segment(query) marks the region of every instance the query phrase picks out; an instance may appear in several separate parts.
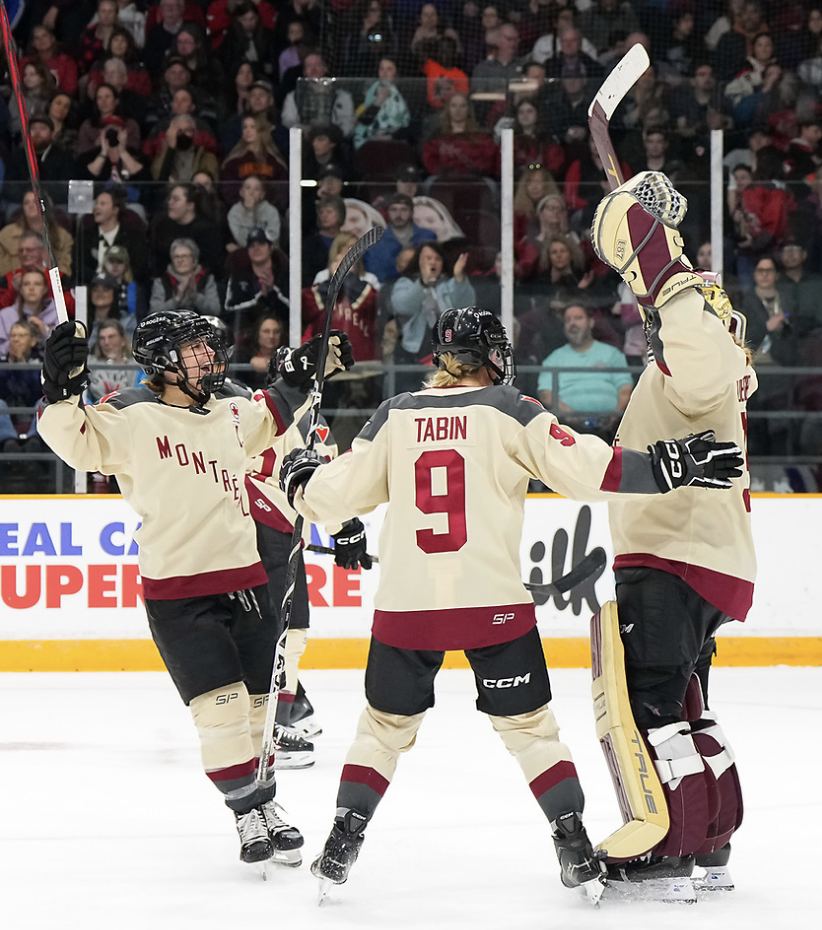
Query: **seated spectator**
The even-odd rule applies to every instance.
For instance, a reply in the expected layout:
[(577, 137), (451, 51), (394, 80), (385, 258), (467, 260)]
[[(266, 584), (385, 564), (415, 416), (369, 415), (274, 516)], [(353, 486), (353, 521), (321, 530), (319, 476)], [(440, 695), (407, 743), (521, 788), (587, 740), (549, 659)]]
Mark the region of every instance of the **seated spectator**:
[(164, 58), (171, 47), (176, 36), (182, 27), (184, 20), (184, 0), (159, 0), (159, 10), (163, 18), (152, 26), (147, 23), (146, 37), (143, 55), (144, 62), (150, 73), (157, 74), (160, 70)]
[(371, 204), (387, 217), (387, 202), (394, 193), (401, 193), (405, 194), (413, 199), (419, 193), (422, 179), (420, 170), (417, 166), (410, 163), (404, 163), (397, 166), (395, 174), (395, 188), (375, 197)]
[(731, 80), (737, 72), (742, 61), (751, 51), (755, 37), (767, 29), (760, 0), (745, 0), (741, 6), (730, 6), (727, 15), (729, 27), (721, 35), (715, 45), (713, 62), (718, 81), (725, 82)]
[(122, 111), (118, 92), (112, 86), (102, 83), (94, 91), (94, 114), (80, 125), (77, 147), (78, 153), (83, 154), (101, 146), (101, 136), (112, 123), (111, 118), (116, 116), (126, 131), (126, 145), (133, 150), (139, 151), (141, 143), (140, 129), (135, 120), (125, 117)]
[[(475, 303), (475, 292), (465, 272), (468, 253), (461, 253), (454, 264), (452, 275), (447, 276), (441, 247), (435, 242), (425, 242), (417, 247), (414, 256), (403, 275), (396, 282), (391, 293), (391, 307), (400, 335), (394, 350), (394, 365), (429, 364), (431, 360), (431, 338), (434, 325), (444, 310), (449, 308), (470, 306)], [(423, 372), (396, 372), (396, 392), (420, 390)]]
[(321, 200), (331, 197), (342, 197), (344, 186), (345, 170), (339, 165), (330, 162), (318, 172), (317, 179), (317, 186), (312, 188), (307, 186), (302, 188), (302, 228), (304, 237), (317, 231), (317, 203)]
[(156, 92), (149, 102), (145, 119), (147, 126), (151, 129), (176, 115), (180, 115), (179, 107), (175, 108), (174, 104), (177, 92), (183, 90), (188, 92), (191, 102), (184, 112), (193, 112), (197, 105), (196, 96), (191, 84), (191, 72), (181, 57), (174, 57), (165, 60), (162, 72), (162, 79), (159, 83)]
[(89, 360), (89, 374), (85, 397), (88, 403), (97, 404), (110, 394), (134, 387), (139, 387), (144, 376), (143, 372), (127, 366), (134, 361), (131, 346), (131, 338), (117, 319), (106, 319), (97, 326), (97, 338), (93, 346)]
[(285, 330), (282, 320), (277, 315), (264, 315), (257, 321), (247, 346), (240, 346), (232, 357), (232, 361), (241, 364), (250, 364), (253, 371), (240, 373), (240, 379), (252, 390), (265, 389), (267, 381), (267, 373), (271, 360), (280, 348), (286, 345)]
[(667, 100), (668, 88), (656, 78), (655, 68), (652, 64), (628, 91), (617, 108), (611, 121), (611, 127), (627, 131), (631, 130), (638, 131), (649, 125), (660, 126), (667, 126), (670, 120), (670, 115), (667, 109)]
[(32, 29), (30, 40), (25, 57), (21, 59), (20, 66), (24, 67), (29, 61), (39, 61), (47, 68), (53, 77), (57, 88), (71, 96), (76, 96), (78, 85), (78, 70), (74, 59), (59, 48), (53, 31), (42, 23)]
[(251, 332), (260, 318), (264, 316), (276, 316), (286, 330), (289, 317), (288, 280), (289, 269), (287, 257), (280, 249), (275, 248), (262, 229), (256, 229), (249, 234), (247, 242), (247, 256), (249, 264), (232, 272), (228, 279), (225, 301), (225, 318), (232, 326), (238, 347), (246, 344)]
[[(316, 47), (316, 37), (311, 34), (307, 23), (301, 20), (295, 20), (288, 24), (286, 35), (287, 44), (278, 55), (275, 71), (276, 79), (281, 80), (289, 69), (300, 67), (302, 59), (308, 48)], [(281, 41), (276, 39), (277, 48), (281, 47)]]
[[(206, 14), (208, 31), (211, 38), (211, 48), (215, 51), (221, 47), (231, 23), (231, 14), (240, 0), (215, 0), (208, 5)], [(265, 0), (259, 0), (255, 5), (260, 16), (262, 26), (266, 29), (273, 29), (278, 21), (278, 13), (274, 6)]]
[(564, 164), (565, 155), (562, 146), (547, 137), (545, 132), (539, 106), (536, 98), (527, 97), (518, 100), (513, 109), (510, 117), (503, 117), (495, 126), (494, 133), (496, 138), (501, 128), (510, 126), (513, 130), (513, 153), (515, 174), (521, 172), (532, 165), (543, 166), (552, 174), (561, 171)]
[(604, 55), (611, 51), (618, 35), (626, 36), (639, 30), (640, 25), (631, 3), (626, 0), (597, 0), (579, 15), (578, 23), (581, 34), (587, 37), (597, 50), (597, 57), (600, 61)]
[[(147, 165), (143, 163), (139, 148), (130, 148), (128, 144), (128, 130), (119, 116), (111, 116), (106, 118), (96, 146), (78, 157), (76, 171), (81, 178), (93, 180), (106, 187), (122, 186), (127, 201), (136, 205), (143, 191), (142, 184), (150, 179), (150, 173)], [(144, 212), (141, 208), (138, 212), (143, 216)]]
[(176, 116), (172, 119), (162, 141), (160, 148), (151, 165), (151, 175), (154, 180), (166, 182), (190, 182), (199, 171), (204, 171), (216, 176), (219, 171), (219, 164), (216, 156), (202, 145), (196, 145), (197, 122), (193, 116), (187, 114)]
[(51, 296), (44, 270), (34, 269), (23, 272), (20, 279), (19, 292), (13, 302), (0, 308), (0, 356), (9, 352), (9, 339), (12, 326), (17, 322), (27, 322), (36, 330), (38, 347), (42, 348), (46, 339), (58, 322), (56, 306)]
[(106, 249), (103, 268), (104, 273), (111, 276), (118, 285), (117, 298), (118, 307), (124, 312), (131, 314), (138, 323), (148, 314), (148, 305), (144, 285), (135, 281), (130, 258), (127, 249), (116, 245)]
[(413, 222), (413, 201), (408, 195), (396, 193), (387, 202), (388, 225), (383, 236), (364, 256), (364, 265), (366, 270), (374, 274), (380, 283), (396, 274), (396, 258), (404, 248), (417, 248), (422, 242), (436, 239), (436, 234), (431, 230), (423, 228)]
[(156, 277), (163, 273), (167, 265), (172, 243), (177, 239), (193, 239), (200, 250), (199, 257), (204, 267), (213, 273), (219, 273), (224, 259), (224, 248), (222, 235), (209, 219), (201, 212), (199, 191), (193, 184), (181, 183), (172, 185), (169, 189), (163, 209), (155, 215), (151, 228), (152, 266)]
[(197, 116), (197, 105), (192, 92), (189, 88), (180, 88), (175, 91), (171, 101), (170, 115), (155, 124), (148, 138), (143, 146), (143, 153), (153, 160), (161, 150), (172, 121), (179, 116), (188, 116), (194, 119), (195, 125), (194, 144), (195, 148), (202, 148), (211, 153), (218, 153), (218, 143), (210, 124)]
[(704, 54), (704, 44), (701, 37), (695, 31), (695, 18), (693, 10), (683, 7), (677, 9), (671, 20), (671, 34), (655, 56), (659, 80), (673, 88), (679, 87), (687, 81), (693, 73), (696, 63)]
[(197, 244), (191, 239), (181, 238), (173, 241), (170, 248), (170, 263), (162, 274), (154, 279), (149, 304), (149, 311), (191, 309), (203, 315), (218, 315), (221, 309), (218, 291), (213, 275), (199, 264), (200, 253)]
[(313, 126), (307, 133), (308, 146), (303, 148), (303, 178), (319, 180), (319, 173), (332, 164), (342, 169), (344, 179), (350, 177), (352, 172), (347, 152), (347, 146), (338, 127), (331, 125)]
[(145, 112), (145, 103), (140, 100), (139, 118), (131, 106), (141, 97), (149, 97), (152, 91), (151, 76), (141, 63), (138, 50), (131, 32), (123, 27), (116, 27), (112, 33), (107, 56), (94, 62), (87, 76), (87, 92), (91, 97), (100, 84), (107, 83), (114, 87), (121, 96), (121, 102), (127, 112), (140, 122)]
[(347, 76), (362, 76), (373, 74), (382, 58), (394, 55), (397, 51), (397, 42), (389, 13), (384, 7), (384, 0), (357, 0), (351, 12), (348, 26), (342, 30), (339, 39), (339, 49), (336, 57), (338, 73)]
[(147, 279), (149, 271), (149, 251), (146, 241), (146, 226), (136, 214), (127, 208), (124, 189), (116, 187), (97, 194), (91, 215), (82, 217), (80, 229), (77, 240), (78, 250), (77, 264), (80, 283), (85, 283), (104, 270), (104, 263), (107, 252), (115, 245), (124, 248), (130, 257), (135, 279), (142, 282)]
[(437, 42), (443, 37), (447, 37), (455, 43), (458, 58), (462, 50), (460, 36), (456, 30), (440, 21), (439, 13), (437, 7), (434, 3), (425, 3), (420, 7), (418, 24), (412, 36), (409, 44), (411, 53), (417, 58), (421, 58), (421, 49), (426, 43)]
[(642, 171), (658, 171), (664, 173), (675, 182), (685, 166), (678, 159), (669, 157), (669, 138), (665, 130), (659, 126), (652, 126), (642, 131), (643, 155), (631, 163), (631, 175), (636, 174)]
[[(580, 52), (591, 61), (597, 61), (597, 49), (587, 38), (581, 35), (575, 27), (576, 10), (572, 7), (564, 7), (556, 11), (556, 17), (552, 24), (552, 30), (539, 36), (533, 46), (530, 57), (537, 62), (544, 63), (561, 55), (562, 51), (560, 36), (568, 30), (574, 30), (577, 34)], [(574, 44), (576, 40), (572, 37), (567, 37), (566, 46), (569, 54), (574, 54)]]
[(78, 63), (83, 74), (87, 73), (94, 63), (106, 56), (114, 29), (119, 25), (117, 0), (98, 0), (97, 7), (96, 22), (88, 26), (80, 37), (78, 52)]
[[(724, 93), (729, 99), (734, 108), (738, 107), (744, 100), (752, 95), (762, 84), (766, 68), (771, 64), (775, 63), (773, 39), (767, 32), (762, 32), (754, 38), (751, 48), (751, 54), (746, 57), (744, 61), (738, 64), (735, 75), (726, 85)], [(734, 112), (735, 119), (738, 114)]]
[(346, 218), (346, 203), (341, 197), (330, 197), (316, 202), (317, 231), (303, 239), (302, 258), (302, 288), (310, 286), (318, 273), (327, 267), (329, 250), (334, 240), (339, 233)]
[(791, 320), (798, 338), (822, 328), (822, 276), (807, 270), (805, 266), (808, 254), (803, 246), (792, 239), (785, 238), (779, 256), (782, 269), (776, 280), (776, 286), (785, 303), (793, 308)]
[(591, 47), (593, 43), (589, 42), (583, 47), (585, 40), (580, 29), (572, 27), (563, 29), (559, 34), (559, 53), (552, 56), (545, 60), (547, 78), (556, 78), (573, 76), (587, 78), (593, 80), (601, 80), (606, 72), (595, 56), (584, 50)]
[(77, 109), (74, 101), (69, 95), (63, 92), (57, 92), (49, 104), (48, 115), (52, 122), (53, 128), (52, 144), (72, 155), (76, 154), (77, 149), (78, 131)]
[(433, 46), (426, 42), (418, 48), (421, 53), (428, 51), (429, 55), (422, 61), (420, 69), (427, 78), (427, 100), (430, 107), (439, 112), (455, 93), (469, 94), (470, 86), (468, 75), (457, 66), (458, 56), (458, 43), (448, 35), (438, 38)]
[[(9, 224), (0, 229), (0, 276), (5, 275), (19, 267), (18, 260), (18, 252), (21, 235), (25, 232), (43, 233), (43, 219), (37, 199), (33, 191), (28, 190), (23, 197), (21, 208), (12, 212)], [(61, 274), (70, 275), (72, 267), (73, 236), (56, 221), (50, 199), (45, 195), (47, 233)]]
[[(44, 64), (38, 61), (30, 61), (22, 69), (21, 79), (22, 89), (21, 95), (31, 127), (35, 117), (41, 117), (47, 112), (50, 100), (55, 91), (55, 84), (53, 76)], [(22, 126), (17, 96), (13, 96), (9, 99), (10, 129), (13, 140), (18, 142), (22, 133)]]
[(538, 384), (539, 399), (547, 409), (556, 411), (563, 422), (580, 432), (594, 433), (610, 442), (630, 398), (633, 382), (629, 372), (605, 372), (603, 368), (628, 368), (624, 354), (612, 346), (593, 339), (594, 320), (588, 307), (575, 302), (566, 308), (563, 315), (564, 333), (568, 344), (553, 351), (541, 364), (548, 368), (584, 368), (589, 370), (559, 373), (558, 396), (554, 394), (554, 373), (546, 370), (540, 374)]
[(671, 98), (670, 115), (677, 135), (682, 139), (705, 138), (712, 129), (731, 130), (733, 123), (725, 98), (720, 94), (711, 65), (705, 62), (698, 62), (689, 81), (681, 83), (675, 90)]
[(228, 154), (221, 167), (220, 174), (222, 183), (221, 192), (227, 203), (234, 203), (239, 199), (241, 182), (250, 175), (255, 175), (264, 181), (273, 199), (285, 206), (287, 194), (288, 166), (284, 157), (272, 140), (269, 124), (260, 125), (255, 117), (249, 115), (242, 120), (242, 138)]
[(518, 242), (529, 234), (536, 234), (540, 227), (538, 213), (540, 206), (544, 205), (546, 196), (560, 194), (551, 172), (538, 163), (528, 164), (519, 176), (516, 184), (513, 202), (514, 224), (514, 242)]
[(306, 129), (312, 126), (337, 125), (345, 139), (352, 138), (356, 123), (353, 100), (350, 93), (323, 79), (329, 76), (327, 66), (320, 52), (311, 52), (305, 56), (303, 63), (303, 80), (299, 81), (295, 90), (289, 92), (284, 100), (281, 117), (283, 125), (288, 128), (301, 126)]
[[(489, 3), (483, 4), (470, 3), (463, 5), (456, 23), (463, 48), (460, 58), (467, 72), (471, 73), (476, 65), (488, 57), (487, 35), (491, 34), (503, 24), (503, 19), (499, 12), (503, 9), (500, 4)], [(523, 47), (527, 45), (525, 37), (521, 35)]]
[(559, 91), (548, 98), (542, 115), (546, 134), (550, 139), (557, 141), (565, 147), (566, 160), (570, 162), (579, 155), (587, 135), (588, 121), (588, 108), (593, 95), (585, 76), (582, 72), (570, 69), (570, 64), (562, 71)]
[(413, 220), (416, 225), (434, 232), (438, 243), (442, 243), (452, 240), (465, 238), (462, 230), (454, 220), (447, 208), (440, 201), (426, 195), (417, 195), (412, 198), (414, 203)]
[(439, 181), (449, 181), (475, 177), (491, 178), (498, 177), (498, 149), (491, 136), (479, 129), (470, 101), (466, 95), (455, 92), (442, 111), (439, 134), (423, 145), (422, 159), (426, 170)]
[(819, 151), (819, 144), (822, 137), (822, 127), (818, 121), (814, 119), (798, 121), (798, 135), (792, 139), (785, 154), (785, 172), (786, 180), (800, 183), (790, 185), (798, 199), (809, 192), (805, 183), (807, 178), (813, 175), (816, 170), (822, 163), (822, 158)]
[(370, 229), (376, 226), (385, 228), (385, 220), (380, 212), (364, 201), (354, 198), (344, 198), (346, 209), (346, 216), (340, 231), (353, 233), (356, 238), (360, 238)]
[(221, 94), (223, 119), (231, 117), (242, 117), (247, 111), (249, 100), (248, 100), (251, 87), (260, 78), (260, 71), (254, 62), (240, 61), (232, 75), (229, 73), (226, 77), (226, 82)]
[(119, 322), (130, 339), (134, 332), (137, 323), (136, 316), (130, 313), (119, 304), (120, 287), (114, 278), (106, 272), (94, 277), (88, 287), (89, 304), (88, 309), (89, 343), (92, 348), (96, 344), (101, 326), (111, 320)]
[[(519, 42), (519, 33), (515, 24), (511, 22), (503, 22), (499, 27), (487, 35), (487, 41), (490, 53), (489, 57), (477, 64), (471, 73), (471, 94), (490, 94), (501, 93), (505, 96), (510, 82), (519, 78), (525, 60), (518, 54)], [(486, 103), (480, 111), (480, 118), (484, 119), (491, 107)]]
[[(38, 351), (39, 330), (31, 322), (18, 320), (11, 325), (8, 336), (8, 344), (6, 352), (0, 355), (0, 402), (8, 408), (19, 407), (28, 407), (35, 408), (43, 393), (41, 374), (42, 360)], [(0, 439), (13, 438), (27, 434), (30, 430), (34, 414), (17, 413), (9, 415), (13, 433), (4, 436), (0, 433)], [(22, 364), (30, 362), (30, 367), (23, 369), (3, 369), (2, 363)]]
[[(41, 273), (48, 267), (49, 256), (42, 235), (32, 231), (23, 231), (19, 238), (17, 267), (0, 278), (0, 308), (9, 306), (17, 301), (24, 275), (30, 271)], [(67, 309), (71, 317), (74, 311), (74, 301), (69, 289), (67, 276), (60, 274)], [(50, 278), (47, 277), (46, 282), (48, 298), (53, 298)]]
[(585, 289), (592, 283), (593, 276), (587, 265), (582, 249), (571, 235), (558, 233), (547, 235), (541, 232), (530, 241), (530, 249), (521, 248), (518, 266), (519, 280), (537, 282), (541, 287), (573, 289)]
[(225, 73), (219, 59), (210, 51), (204, 30), (196, 23), (184, 22), (175, 36), (168, 54), (169, 57), (181, 58), (191, 73), (191, 87), (205, 96), (212, 99), (224, 92)]
[(256, 4), (250, 0), (241, 0), (230, 12), (230, 23), (219, 49), (219, 54), (226, 72), (233, 73), (241, 60), (254, 61), (260, 63), (265, 76), (271, 78), (274, 69), (275, 43), (273, 30), (264, 26)]
[[(220, 149), (225, 152), (231, 151), (241, 139), (243, 119), (249, 115), (256, 117), (259, 125), (267, 124), (271, 129), (271, 139), (281, 152), (287, 152), (289, 145), (289, 135), (286, 128), (278, 123), (273, 88), (269, 81), (255, 78), (249, 86), (241, 109), (225, 122), (220, 131)], [(239, 76), (242, 67), (237, 72)]]
[[(800, 62), (797, 69), (797, 74), (802, 83), (813, 90), (818, 94), (822, 91), (822, 34), (817, 41), (818, 43), (812, 56)], [(822, 11), (816, 11), (820, 16), (820, 21), (822, 21)]]
[(392, 59), (382, 58), (378, 65), (378, 80), (372, 84), (366, 93), (364, 102), (357, 110), (357, 122), (353, 143), (357, 149), (369, 140), (398, 138), (408, 129), (411, 119), (407, 103), (395, 84), (397, 73), (396, 63)]
[[(118, 0), (118, 14), (117, 18), (122, 28), (126, 29), (132, 37), (137, 48), (141, 49), (145, 46), (146, 13), (141, 11), (134, 0)], [(111, 39), (108, 47), (111, 48)]]
[(246, 247), (248, 237), (252, 230), (263, 229), (268, 240), (275, 244), (279, 243), (281, 230), (281, 221), (279, 213), (275, 207), (265, 199), (265, 189), (258, 175), (248, 175), (240, 186), (240, 199), (228, 210), (227, 221), (234, 240), (225, 247), (230, 251)]

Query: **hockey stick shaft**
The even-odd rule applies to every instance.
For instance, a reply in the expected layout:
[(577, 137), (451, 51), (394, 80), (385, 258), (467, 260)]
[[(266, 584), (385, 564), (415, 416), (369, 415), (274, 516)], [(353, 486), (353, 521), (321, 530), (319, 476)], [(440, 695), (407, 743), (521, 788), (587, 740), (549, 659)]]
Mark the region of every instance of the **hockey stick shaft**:
[(59, 270), (48, 231), (46, 207), (41, 185), (37, 157), (30, 134), (27, 108), (23, 93), (16, 48), (5, 3), (0, 0), (0, 27), (3, 37), (13, 94), (19, 111), (22, 134), (32, 189), (38, 203), (42, 224), (42, 235), (47, 250), (49, 266), (48, 274), (59, 321), (66, 322), (68, 318)]
[(525, 583), (525, 587), (532, 592), (550, 597), (566, 593), (603, 568), (608, 560), (605, 550), (601, 547), (597, 547), (570, 571), (555, 581), (547, 584)]
[[(548, 596), (560, 595), (565, 593), (578, 585), (604, 566), (607, 560), (605, 550), (601, 547), (597, 547), (576, 566), (569, 572), (552, 583), (540, 584), (524, 582), (525, 589)], [(307, 551), (314, 552), (320, 554), (335, 555), (335, 548), (311, 544), (306, 546)], [(369, 557), (373, 563), (378, 564), (379, 560), (377, 556), (371, 554)]]
[[(285, 585), (280, 618), (282, 629), (276, 645), (270, 686), (268, 696), (257, 775), (257, 784), (261, 788), (266, 787), (273, 748), (276, 710), (285, 670), (285, 644), (293, 608), (293, 602), (299, 564), (299, 555), (302, 547), (303, 517), (297, 513), (287, 565)], [(312, 451), (316, 442), (325, 376), (324, 372), (335, 304), (344, 280), (351, 269), (374, 244), (382, 237), (384, 230), (374, 226), (355, 242), (344, 256), (329, 283), (324, 330), (311, 395), (311, 403), (306, 448)]]

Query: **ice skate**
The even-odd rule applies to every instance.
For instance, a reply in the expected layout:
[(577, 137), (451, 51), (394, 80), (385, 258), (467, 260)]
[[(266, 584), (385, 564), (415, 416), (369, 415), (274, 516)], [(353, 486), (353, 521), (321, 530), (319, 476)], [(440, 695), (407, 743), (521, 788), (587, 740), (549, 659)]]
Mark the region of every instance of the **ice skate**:
[(602, 860), (606, 853), (597, 853), (593, 848), (582, 823), (580, 815), (576, 813), (568, 813), (561, 816), (551, 823), (553, 837), (560, 864), (562, 884), (570, 888), (580, 888), (587, 899), (593, 906), (597, 905), (605, 888), (607, 870)]
[(236, 827), (241, 843), (240, 860), (247, 863), (261, 863), (271, 858), (273, 851), (273, 846), (260, 809), (256, 808), (244, 814), (235, 812)]
[(696, 892), (691, 877), (694, 866), (694, 856), (684, 857), (653, 857), (620, 864), (608, 865), (608, 888), (613, 889), (616, 895), (627, 899), (667, 903), (690, 904), (696, 903), (697, 899)]
[(280, 725), (276, 725), (274, 743), (274, 770), (301, 769), (308, 768), (314, 764), (314, 745), (298, 734), (294, 729)]
[(343, 884), (347, 880), (350, 870), (357, 858), (364, 839), (363, 831), (367, 823), (366, 818), (357, 812), (349, 810), (341, 821), (336, 820), (323, 849), (311, 865), (311, 873), (320, 880), (319, 903), (322, 904), (331, 886)]
[(696, 856), (696, 863), (697, 873), (693, 878), (693, 884), (698, 893), (720, 891), (725, 892), (734, 891), (734, 884), (728, 865), (731, 848), (729, 843), (726, 846), (712, 853)]
[(301, 848), (304, 842), (304, 838), (298, 829), (288, 824), (280, 816), (277, 810), (285, 812), (283, 808), (273, 799), (264, 803), (257, 809), (261, 812), (272, 846), (271, 861), (276, 864), (291, 867), (299, 867), (302, 862)]
[(307, 696), (302, 683), (298, 682), (297, 692), (291, 710), (290, 725), (302, 738), (312, 738), (322, 734), (322, 728), (316, 721), (314, 717), (314, 708)]

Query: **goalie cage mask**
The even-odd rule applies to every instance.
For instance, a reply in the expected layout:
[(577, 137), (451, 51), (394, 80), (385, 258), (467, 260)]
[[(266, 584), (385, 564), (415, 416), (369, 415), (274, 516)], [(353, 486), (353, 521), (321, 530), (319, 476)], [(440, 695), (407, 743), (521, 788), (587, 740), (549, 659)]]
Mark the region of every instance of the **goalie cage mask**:
[[(190, 310), (159, 311), (149, 315), (136, 328), (133, 340), (133, 356), (143, 367), (150, 379), (168, 371), (178, 375), (178, 386), (199, 405), (206, 403), (212, 395), (224, 385), (228, 367), (228, 353), (222, 336), (207, 319)], [(188, 388), (189, 375), (182, 364), (181, 347), (202, 341), (213, 352), (212, 371), (201, 378), (195, 392)]]
[(447, 309), (440, 317), (435, 326), (433, 334), (433, 351), (434, 361), (438, 368), (445, 368), (441, 358), (444, 354), (451, 354), (459, 363), (476, 368), (485, 368), (494, 384), (512, 384), (516, 371), (513, 348), (501, 323), (490, 311), (475, 306), (459, 309)]

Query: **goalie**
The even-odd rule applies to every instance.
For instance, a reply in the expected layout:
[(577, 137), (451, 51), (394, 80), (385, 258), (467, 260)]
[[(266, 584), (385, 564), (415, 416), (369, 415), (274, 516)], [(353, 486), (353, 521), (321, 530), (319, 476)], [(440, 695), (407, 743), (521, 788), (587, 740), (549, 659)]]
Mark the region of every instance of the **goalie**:
[[(749, 474), (746, 468), (728, 495), (708, 495), (693, 487), (676, 494), (610, 501), (609, 512), (615, 552), (616, 604), (609, 603), (591, 620), (595, 710), (599, 737), (609, 763), (625, 824), (599, 845), (607, 852), (611, 879), (630, 881), (661, 878), (678, 900), (694, 900), (694, 865), (706, 869), (698, 883), (716, 890), (734, 888), (727, 867), (731, 837), (742, 821), (742, 800), (732, 752), (712, 711), (708, 710), (708, 678), (718, 629), (727, 621), (744, 621), (752, 601), (755, 561), (750, 524)], [(644, 172), (606, 196), (596, 211), (591, 235), (598, 255), (620, 274), (639, 300), (649, 346), (650, 362), (637, 383), (614, 444), (640, 449), (661, 435), (711, 430), (745, 448), (746, 402), (758, 383), (744, 344), (744, 323), (718, 285), (706, 285), (684, 256), (678, 228), (688, 206), (662, 173)]]

